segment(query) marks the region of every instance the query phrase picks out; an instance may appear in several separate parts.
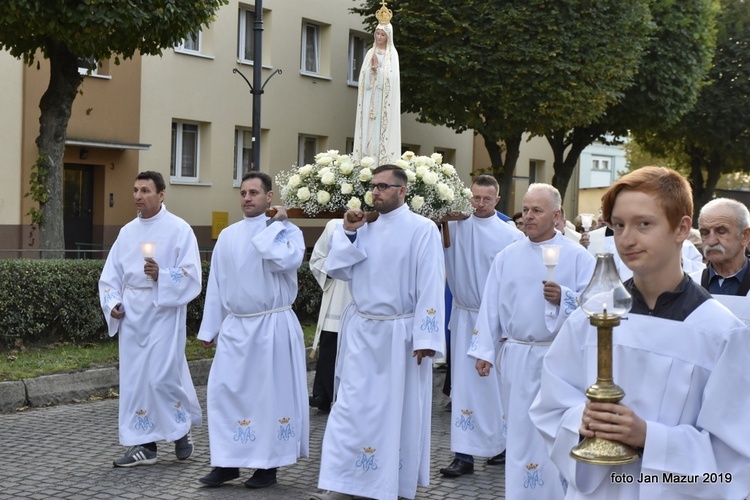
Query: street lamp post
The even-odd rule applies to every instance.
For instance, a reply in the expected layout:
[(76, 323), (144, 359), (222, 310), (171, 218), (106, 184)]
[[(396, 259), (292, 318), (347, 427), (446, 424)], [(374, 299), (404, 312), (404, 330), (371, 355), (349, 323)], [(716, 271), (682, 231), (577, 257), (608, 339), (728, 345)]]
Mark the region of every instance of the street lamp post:
[(233, 73), (239, 74), (247, 83), (253, 96), (252, 130), (253, 134), (253, 149), (252, 170), (260, 170), (261, 120), (261, 96), (264, 92), (265, 86), (274, 75), (283, 73), (280, 68), (271, 73), (261, 86), (262, 72), (262, 34), (263, 30), (262, 11), (262, 0), (256, 0), (255, 5), (254, 37), (253, 58), (253, 84), (237, 69), (233, 69)]

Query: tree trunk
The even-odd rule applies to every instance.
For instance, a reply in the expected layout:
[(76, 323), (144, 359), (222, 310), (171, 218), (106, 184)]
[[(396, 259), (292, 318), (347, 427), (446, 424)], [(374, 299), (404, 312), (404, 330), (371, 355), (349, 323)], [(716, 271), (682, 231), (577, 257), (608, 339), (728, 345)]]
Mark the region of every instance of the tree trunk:
[(62, 193), (63, 187), (63, 157), (65, 149), (66, 132), (72, 109), (72, 105), (81, 82), (81, 77), (78, 72), (77, 57), (62, 44), (51, 44), (47, 48), (50, 65), (50, 78), (48, 87), (40, 101), (40, 131), (36, 142), (40, 157), (40, 165), (45, 171), (45, 184), (47, 191), (47, 200), (39, 204), (43, 220), (39, 227), (40, 246), (43, 258), (62, 258), (64, 245)]
[(546, 137), (553, 151), (554, 156), (552, 185), (557, 188), (564, 202), (568, 185), (577, 165), (582, 152), (593, 140), (592, 135), (574, 128), (569, 139), (568, 139), (565, 132), (559, 131), (548, 134)]
[[(513, 215), (508, 213), (509, 203), (511, 196), (513, 181), (513, 175), (520, 153), (520, 145), (522, 138), (522, 134), (520, 133), (515, 136), (510, 137), (503, 140), (503, 146), (500, 145), (500, 139), (494, 139), (482, 134), (485, 146), (489, 154), (492, 168), (492, 174), (498, 181), (500, 188), (500, 201), (495, 208), (506, 215)], [(503, 149), (505, 152), (505, 157), (503, 160)]]

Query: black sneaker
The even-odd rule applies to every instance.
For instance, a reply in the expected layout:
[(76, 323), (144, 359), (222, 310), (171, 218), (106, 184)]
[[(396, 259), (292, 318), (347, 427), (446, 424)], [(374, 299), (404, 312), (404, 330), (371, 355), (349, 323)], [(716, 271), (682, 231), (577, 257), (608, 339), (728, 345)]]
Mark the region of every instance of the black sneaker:
[(154, 465), (157, 461), (157, 452), (149, 450), (149, 449), (141, 445), (137, 445), (129, 448), (127, 452), (122, 456), (113, 461), (113, 466), (118, 467), (130, 467), (140, 465)]
[(210, 487), (217, 487), (228, 481), (239, 478), (239, 468), (235, 468), (215, 467), (209, 474), (199, 479), (200, 482)]
[(179, 439), (175, 441), (175, 453), (178, 460), (185, 460), (189, 459), (192, 455), (194, 451), (194, 445), (192, 440), (192, 436), (190, 430), (186, 435)]
[(272, 468), (270, 469), (256, 469), (252, 477), (244, 483), (246, 487), (255, 489), (267, 487), (277, 483), (276, 473), (278, 468)]

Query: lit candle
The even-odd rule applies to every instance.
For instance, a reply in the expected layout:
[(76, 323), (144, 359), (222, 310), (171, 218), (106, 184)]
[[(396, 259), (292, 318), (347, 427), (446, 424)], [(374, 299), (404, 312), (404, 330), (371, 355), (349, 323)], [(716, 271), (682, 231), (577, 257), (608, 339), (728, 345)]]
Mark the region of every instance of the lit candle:
[(142, 255), (144, 259), (149, 258), (153, 258), (155, 253), (155, 243), (151, 242), (144, 242), (140, 244)]
[(581, 224), (584, 231), (589, 231), (592, 225), (594, 215), (590, 213), (582, 213), (580, 214), (581, 220)]
[(603, 304), (603, 316), (607, 317), (607, 306), (606, 302), (604, 303)]
[(560, 249), (560, 245), (541, 245), (543, 261), (548, 270), (547, 279), (549, 281), (553, 280), (553, 273), (554, 267), (558, 264), (559, 260)]

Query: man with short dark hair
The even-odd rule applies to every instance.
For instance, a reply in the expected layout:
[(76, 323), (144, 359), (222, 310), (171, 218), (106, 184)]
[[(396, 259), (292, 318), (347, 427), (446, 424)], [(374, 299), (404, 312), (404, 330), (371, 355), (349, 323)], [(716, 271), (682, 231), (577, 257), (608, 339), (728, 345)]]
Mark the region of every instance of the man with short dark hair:
[(467, 355), (472, 346), (473, 332), (489, 269), (496, 254), (515, 241), (523, 239), (523, 233), (496, 217), (494, 208), (499, 201), (499, 187), (495, 177), (488, 175), (481, 175), (475, 178), (471, 186), (474, 214), (466, 220), (449, 222), (450, 246), (444, 250), (445, 255), (447, 282), (453, 295), (450, 329), (450, 374), (452, 383), (451, 400), (451, 448), (455, 453), (454, 459), (448, 467), (440, 469), (442, 476), (451, 477), (474, 473), (474, 455), (490, 457), (489, 464), (498, 465), (504, 461), (505, 438), (498, 415), (503, 414), (500, 398), (500, 383), (498, 372), (494, 371), (491, 377), (479, 377), (475, 369), (475, 360)]
[(133, 195), (138, 217), (123, 227), (109, 253), (99, 283), (100, 298), (110, 337), (119, 332), (119, 437), (122, 444), (130, 447), (124, 455), (114, 460), (114, 467), (125, 467), (154, 464), (157, 460), (156, 440), (174, 441), (176, 457), (180, 460), (189, 459), (194, 449), (190, 429), (192, 425), (201, 425), (202, 415), (185, 357), (187, 304), (201, 292), (202, 275), (198, 245), (191, 227), (183, 220), (167, 211), (164, 203), (165, 183), (160, 172), (147, 171), (138, 174), (134, 186)]
[(244, 219), (221, 231), (213, 252), (202, 323), (198, 336), (206, 348), (216, 343), (216, 351), (208, 380), (207, 403), (212, 472), (199, 480), (212, 488), (239, 477), (239, 467), (254, 468), (253, 476), (243, 483), (249, 488), (264, 488), (277, 483), (277, 467), (295, 464), (299, 456), (308, 457), (309, 417), (304, 342), (301, 327), (291, 307), (298, 293), (297, 271), (302, 262), (305, 247), (301, 231), (287, 220), (285, 208), (277, 206), (273, 219), (265, 216), (273, 198), (271, 177), (261, 172), (247, 172), (239, 190)]
[(442, 247), (438, 230), (433, 222), (410, 211), (405, 202), (407, 179), (405, 172), (397, 166), (383, 165), (374, 170), (372, 178), (373, 206), (380, 215), (376, 221), (367, 223), (361, 210), (350, 210), (345, 214), (343, 225), (334, 230), (327, 259), (327, 272), (331, 277), (349, 282), (353, 301), (341, 317), (340, 349), (336, 372), (340, 382), (336, 399), (329, 416), (323, 441), (319, 488), (332, 491), (310, 495), (311, 499), (351, 499), (353, 495), (374, 498), (414, 498), (418, 484), (429, 485), (432, 376), (431, 357), (444, 351), (444, 279)]

